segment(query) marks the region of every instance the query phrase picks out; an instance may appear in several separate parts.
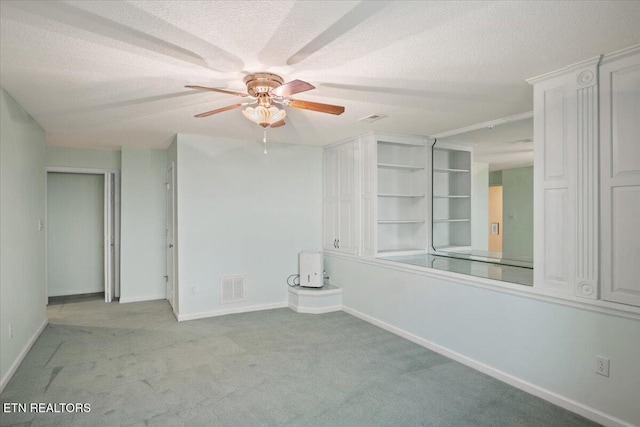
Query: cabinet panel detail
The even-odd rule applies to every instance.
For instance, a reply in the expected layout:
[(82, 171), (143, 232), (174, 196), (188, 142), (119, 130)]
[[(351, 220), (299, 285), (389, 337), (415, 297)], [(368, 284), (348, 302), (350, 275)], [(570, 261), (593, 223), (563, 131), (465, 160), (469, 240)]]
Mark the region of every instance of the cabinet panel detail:
[(551, 189), (545, 191), (544, 198), (544, 248), (545, 284), (565, 285), (568, 280), (567, 272), (569, 259), (567, 259), (566, 248), (570, 245), (564, 244), (569, 240), (567, 219), (568, 199), (567, 189)]
[(612, 170), (613, 176), (631, 174), (640, 174), (640, 97), (638, 93), (640, 86), (640, 65), (612, 72), (609, 82), (611, 92), (611, 116), (612, 120), (610, 132), (613, 165)]
[(355, 200), (354, 175), (355, 166), (354, 161), (354, 142), (348, 142), (324, 151), (323, 158), (323, 183), (324, 187), (323, 204), (323, 247), (328, 250), (350, 253), (355, 253), (357, 249), (356, 241), (354, 213)]
[(598, 154), (598, 103), (597, 86), (591, 86), (577, 90), (577, 182), (576, 201), (577, 205), (576, 226), (577, 245), (576, 260), (577, 269), (576, 274), (575, 295), (586, 298), (598, 299), (598, 246), (599, 225), (598, 214), (598, 167), (599, 163)]
[(565, 114), (565, 86), (560, 86), (549, 90), (544, 93), (544, 175), (545, 181), (552, 179), (561, 179), (565, 177), (566, 169), (565, 161), (566, 157), (566, 145)]
[(640, 242), (638, 238), (640, 234), (640, 222), (637, 217), (640, 210), (640, 186), (622, 187), (613, 188), (611, 196), (612, 202), (611, 211), (612, 227), (611, 242), (612, 250), (610, 254), (612, 267), (609, 282), (609, 290), (611, 295), (622, 294), (640, 301)]

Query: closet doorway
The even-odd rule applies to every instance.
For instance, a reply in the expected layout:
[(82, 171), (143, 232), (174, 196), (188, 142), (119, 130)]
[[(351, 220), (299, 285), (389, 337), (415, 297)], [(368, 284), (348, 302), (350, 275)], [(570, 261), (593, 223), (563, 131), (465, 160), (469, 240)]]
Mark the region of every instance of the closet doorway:
[(51, 297), (67, 297), (75, 295), (104, 294), (105, 302), (110, 302), (120, 294), (119, 273), (119, 171), (112, 170), (48, 167), (46, 189), (46, 238), (47, 300)]

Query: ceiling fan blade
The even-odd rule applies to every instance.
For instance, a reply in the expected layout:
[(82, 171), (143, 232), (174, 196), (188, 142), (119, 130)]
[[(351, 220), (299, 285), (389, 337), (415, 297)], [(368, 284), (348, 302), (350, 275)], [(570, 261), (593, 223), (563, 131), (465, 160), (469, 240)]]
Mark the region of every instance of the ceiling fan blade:
[(292, 81), (286, 83), (272, 90), (272, 93), (277, 96), (283, 97), (287, 97), (295, 94), (314, 89), (316, 87), (307, 82), (296, 79)]
[(209, 116), (215, 114), (234, 109), (242, 106), (245, 104), (234, 104), (217, 109), (195, 115), (194, 117), (200, 118)]
[(207, 87), (190, 85), (186, 85), (185, 87), (188, 88), (202, 90), (212, 91), (217, 92), (234, 95), (237, 96), (246, 97), (249, 95), (248, 94), (232, 91), (222, 89), (212, 88)]
[(337, 115), (341, 114), (345, 111), (345, 107), (341, 106), (320, 103), (298, 100), (289, 100), (286, 105), (296, 108), (304, 109)]
[(270, 125), (271, 128), (275, 128), (280, 127), (286, 125), (284, 119), (282, 119)]

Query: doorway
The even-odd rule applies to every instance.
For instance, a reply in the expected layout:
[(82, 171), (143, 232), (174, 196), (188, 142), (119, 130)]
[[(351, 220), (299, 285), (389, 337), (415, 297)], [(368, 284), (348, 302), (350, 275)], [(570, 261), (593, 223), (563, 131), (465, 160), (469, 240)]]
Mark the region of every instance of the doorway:
[(488, 249), (491, 253), (502, 253), (503, 214), (503, 186), (490, 186), (489, 189), (489, 217), (488, 215), (489, 223)]
[(48, 167), (47, 171), (46, 196), (46, 282), (47, 304), (51, 296), (57, 299), (73, 296), (104, 295), (105, 303), (119, 297), (119, 171), (88, 169)]

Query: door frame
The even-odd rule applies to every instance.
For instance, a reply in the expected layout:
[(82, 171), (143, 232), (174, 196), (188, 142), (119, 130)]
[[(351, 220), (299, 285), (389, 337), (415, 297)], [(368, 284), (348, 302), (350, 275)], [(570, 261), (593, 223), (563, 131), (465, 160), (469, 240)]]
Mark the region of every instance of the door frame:
[[(171, 280), (171, 299), (169, 300), (169, 290), (167, 289), (167, 293), (166, 297), (169, 301), (174, 314), (177, 319), (178, 315), (176, 296), (177, 292), (176, 279), (176, 211), (175, 166), (173, 161), (167, 166), (166, 173), (166, 226), (166, 266), (166, 270), (167, 288)], [(169, 236), (172, 245), (171, 252), (169, 249)], [(171, 225), (171, 237), (169, 234), (169, 225)], [(169, 203), (169, 194), (171, 194), (171, 203)], [(171, 273), (169, 276), (169, 266), (171, 266)], [(171, 215), (168, 214), (171, 210)], [(171, 256), (169, 256), (169, 251)]]
[[(120, 170), (114, 169), (81, 168), (73, 167), (48, 166), (45, 169), (45, 281), (45, 290), (46, 304), (49, 305), (48, 284), (48, 173), (67, 173), (80, 174), (103, 175), (105, 180), (104, 193), (103, 192), (105, 202), (104, 211), (104, 227), (105, 249), (108, 244), (113, 244), (114, 249), (113, 256), (109, 256), (109, 251), (104, 250), (105, 274), (109, 271), (113, 271), (113, 275), (114, 291), (112, 296), (120, 297)], [(108, 218), (110, 218), (109, 210), (113, 208), (113, 242), (107, 242)], [(106, 184), (109, 179), (113, 176), (113, 198), (106, 192), (111, 186)], [(105, 302), (111, 302), (106, 300), (109, 295), (105, 291)], [(105, 275), (105, 290), (107, 285)], [(112, 204), (107, 203), (110, 199)]]

